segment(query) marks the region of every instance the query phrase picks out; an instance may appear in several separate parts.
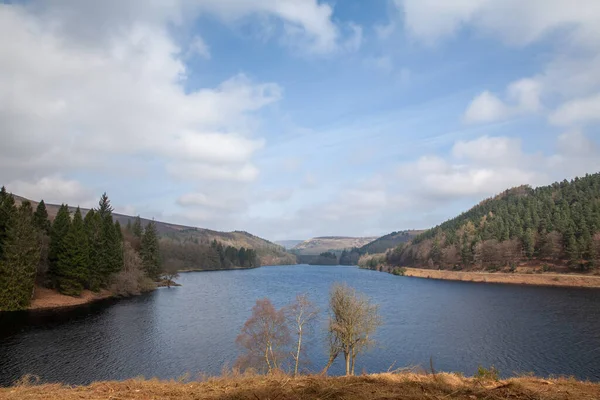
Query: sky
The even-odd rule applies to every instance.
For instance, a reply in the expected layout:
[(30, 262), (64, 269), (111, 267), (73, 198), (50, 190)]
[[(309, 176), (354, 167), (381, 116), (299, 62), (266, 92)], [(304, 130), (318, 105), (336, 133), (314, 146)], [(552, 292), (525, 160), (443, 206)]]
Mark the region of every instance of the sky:
[(271, 240), (300, 239), (328, 235), (361, 236), (382, 235), (392, 231), (429, 228), (508, 188), (524, 184), (537, 186), (600, 171), (600, 1), (594, 0), (230, 0), (35, 0), (0, 2), (0, 182), (10, 191), (34, 200), (92, 207), (103, 192), (107, 192), (117, 212), (222, 231), (243, 230)]

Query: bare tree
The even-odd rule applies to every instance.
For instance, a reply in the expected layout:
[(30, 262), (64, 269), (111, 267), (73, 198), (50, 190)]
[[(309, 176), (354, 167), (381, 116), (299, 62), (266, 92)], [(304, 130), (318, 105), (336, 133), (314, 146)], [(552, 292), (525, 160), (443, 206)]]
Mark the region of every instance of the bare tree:
[(344, 355), (346, 370), (346, 375), (354, 375), (356, 356), (373, 344), (371, 336), (382, 323), (378, 310), (378, 306), (371, 303), (367, 297), (344, 284), (334, 284), (330, 293), (330, 315), (328, 331), (330, 349), (329, 350), (329, 360), (324, 370), (325, 374), (340, 352)]
[(165, 280), (168, 288), (172, 285), (175, 279), (179, 277), (179, 272), (183, 267), (183, 261), (176, 259), (169, 259), (164, 263), (162, 276)]
[(281, 368), (281, 366), (286, 354), (285, 349), (290, 344), (290, 336), (288, 327), (286, 323), (286, 317), (283, 309), (276, 310), (270, 300), (265, 298), (258, 300), (252, 310), (252, 314), (243, 327), (241, 332), (236, 339), (236, 343), (246, 351), (236, 362), (236, 366), (243, 368), (256, 368), (258, 371), (270, 373)]
[(292, 349), (291, 354), (294, 361), (294, 368), (293, 375), (297, 377), (303, 346), (303, 337), (313, 331), (314, 327), (314, 323), (318, 315), (319, 310), (308, 298), (307, 294), (300, 294), (296, 296), (295, 301), (285, 309), (287, 320), (296, 337), (296, 347)]

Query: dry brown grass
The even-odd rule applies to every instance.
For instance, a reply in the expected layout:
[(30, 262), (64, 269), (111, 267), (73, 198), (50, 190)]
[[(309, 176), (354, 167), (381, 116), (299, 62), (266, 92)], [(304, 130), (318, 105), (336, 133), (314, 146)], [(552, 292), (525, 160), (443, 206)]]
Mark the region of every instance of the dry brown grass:
[(406, 400), (429, 399), (460, 399), (469, 400), (478, 399), (501, 400), (509, 399), (546, 400), (600, 400), (600, 384), (566, 379), (543, 380), (529, 376), (498, 381), (486, 381), (473, 378), (464, 378), (455, 374), (440, 373), (435, 375), (423, 375), (411, 373), (386, 373), (353, 377), (302, 376), (294, 379), (286, 375), (271, 376), (249, 375), (231, 375), (226, 377), (206, 379), (200, 382), (168, 381), (134, 379), (121, 382), (99, 382), (86, 386), (73, 387), (57, 384), (38, 385), (27, 383), (8, 388), (0, 389), (0, 400), (28, 400), (47, 399), (51, 400), (100, 399), (124, 400), (141, 399), (179, 399), (183, 400), (200, 399), (228, 400), (239, 399), (287, 399), (294, 400), (317, 399), (329, 400), (340, 399), (402, 399)]
[(109, 290), (103, 290), (99, 293), (94, 293), (88, 290), (84, 290), (80, 296), (74, 297), (63, 295), (54, 290), (40, 287), (36, 287), (35, 291), (35, 295), (30, 305), (29, 309), (47, 309), (63, 307), (70, 307), (85, 304), (112, 297), (113, 295)]
[(494, 273), (488, 272), (462, 271), (434, 270), (430, 269), (406, 268), (405, 276), (447, 280), (467, 281), (472, 282), (503, 283), (527, 285), (577, 287), (600, 288), (600, 277), (591, 275), (563, 274), (550, 273), (536, 274), (502, 273), (498, 272)]

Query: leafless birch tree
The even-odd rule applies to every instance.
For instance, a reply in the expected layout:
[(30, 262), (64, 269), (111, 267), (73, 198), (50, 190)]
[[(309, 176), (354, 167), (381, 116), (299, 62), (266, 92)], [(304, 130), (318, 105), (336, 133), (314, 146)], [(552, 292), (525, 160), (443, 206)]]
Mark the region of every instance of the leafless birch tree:
[(303, 349), (303, 340), (305, 336), (313, 331), (314, 327), (314, 323), (318, 315), (318, 309), (308, 298), (307, 294), (299, 294), (293, 303), (286, 308), (286, 314), (289, 325), (296, 339), (296, 344), (295, 348), (292, 348), (291, 355), (294, 361), (293, 376), (297, 376)]
[(356, 357), (373, 344), (372, 335), (382, 323), (378, 310), (378, 306), (371, 303), (367, 297), (344, 284), (335, 284), (332, 288), (330, 294), (330, 314), (328, 330), (329, 344), (329, 359), (324, 371), (325, 374), (340, 353), (344, 355), (346, 375), (354, 375)]

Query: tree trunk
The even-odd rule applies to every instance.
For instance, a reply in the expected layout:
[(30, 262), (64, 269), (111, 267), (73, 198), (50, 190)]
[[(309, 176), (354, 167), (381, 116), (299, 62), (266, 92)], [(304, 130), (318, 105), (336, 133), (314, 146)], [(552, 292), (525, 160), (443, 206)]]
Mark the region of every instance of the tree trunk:
[(346, 374), (347, 376), (350, 375), (350, 361), (351, 359), (350, 354), (349, 352), (345, 352), (344, 354), (346, 365)]
[(333, 353), (335, 354), (330, 354), (328, 362), (324, 368), (322, 372), (323, 375), (327, 374), (328, 370), (331, 366), (337, 357), (338, 355), (338, 353)]
[(265, 351), (264, 355), (266, 364), (268, 369), (268, 373), (272, 372), (271, 371), (271, 366), (268, 355), (268, 345), (265, 349)]
[(351, 375), (355, 375), (355, 364), (356, 354), (354, 349), (352, 349), (352, 353), (351, 370)]
[(297, 348), (295, 360), (295, 365), (294, 372), (293, 376), (296, 377), (298, 373), (298, 371), (299, 359), (301, 350), (302, 334), (302, 329), (299, 330)]

